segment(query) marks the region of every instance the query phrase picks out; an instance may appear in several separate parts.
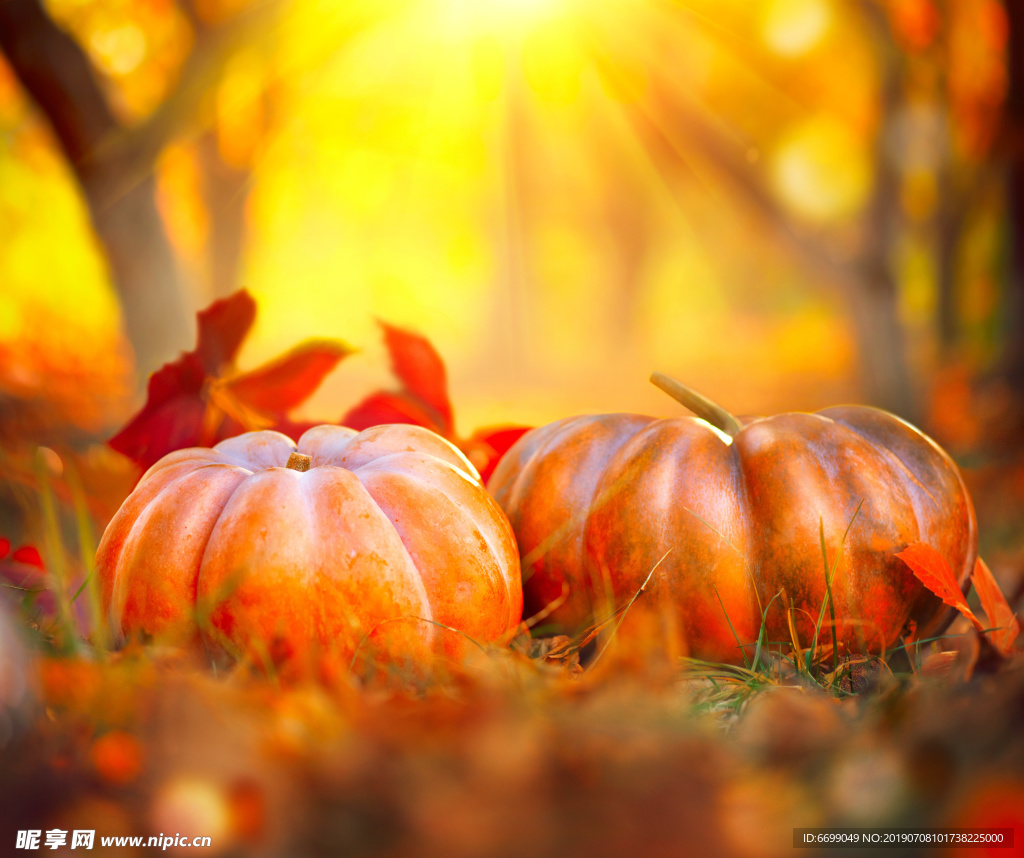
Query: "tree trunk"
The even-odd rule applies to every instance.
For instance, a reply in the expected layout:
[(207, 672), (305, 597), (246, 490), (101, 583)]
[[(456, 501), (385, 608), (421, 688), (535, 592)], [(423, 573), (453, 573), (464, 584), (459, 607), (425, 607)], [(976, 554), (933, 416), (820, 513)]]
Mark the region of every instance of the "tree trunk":
[(1005, 111), (1002, 141), (1008, 160), (1008, 185), (1007, 190), (1011, 237), (1011, 263), (1006, 285), (1005, 327), (1006, 347), (1003, 362), (1003, 375), (1019, 401), (1024, 395), (1024, 6), (1018, 2), (1007, 2), (1005, 6), (1009, 24), (1008, 59), (1009, 88)]
[(251, 171), (226, 164), (219, 151), (216, 132), (212, 130), (204, 133), (198, 142), (197, 147), (202, 168), (203, 194), (211, 225), (208, 253), (211, 299), (225, 297), (241, 285), (238, 281), (240, 263), (246, 234), (245, 211), (251, 177)]
[(49, 121), (55, 135), (82, 187), (96, 233), (107, 253), (111, 277), (121, 300), (124, 329), (135, 351), (137, 368), (141, 378), (191, 343), (193, 323), (186, 304), (182, 275), (155, 203), (155, 184), (150, 172), (134, 177), (123, 152), (109, 145), (122, 130), (109, 107), (80, 46), (50, 19), (39, 0), (3, 0), (0, 4), (0, 47), (25, 90)]
[(155, 180), (150, 174), (122, 192), (115, 200), (105, 204), (97, 192), (90, 193), (90, 182), (83, 183), (95, 231), (105, 249), (111, 277), (119, 295), (125, 332), (135, 352), (136, 366), (140, 382), (163, 363), (174, 358), (194, 341), (193, 321), (185, 306), (183, 282), (178, 260), (167, 239), (164, 223), (155, 203)]
[(864, 7), (865, 22), (874, 36), (879, 73), (880, 120), (873, 146), (875, 174), (872, 198), (863, 218), (866, 235), (857, 265), (860, 287), (850, 292), (849, 297), (858, 342), (861, 368), (872, 403), (915, 423), (920, 422), (921, 401), (907, 356), (906, 332), (899, 317), (899, 288), (891, 260), (894, 238), (899, 234), (903, 217), (899, 198), (901, 177), (890, 146), (891, 127), (903, 106), (907, 75), (906, 60), (895, 43), (887, 14), (881, 6)]
[(856, 265), (858, 286), (846, 292), (859, 347), (859, 356), (864, 385), (872, 403), (913, 422), (919, 422), (919, 398), (915, 390), (906, 353), (906, 335), (899, 316), (899, 293), (890, 258), (892, 238), (900, 229), (899, 176), (887, 146), (888, 122), (897, 114), (901, 101), (901, 76), (895, 51), (882, 47), (879, 52), (882, 71), (881, 120), (874, 146), (875, 174), (873, 196), (865, 214), (865, 239)]
[(871, 404), (885, 409), (912, 422), (919, 422), (919, 405), (911, 384), (905, 356), (905, 334), (897, 312), (897, 298), (895, 284), (884, 260), (868, 260), (862, 272), (859, 288), (849, 291), (847, 295), (859, 349), (860, 366), (864, 384)]

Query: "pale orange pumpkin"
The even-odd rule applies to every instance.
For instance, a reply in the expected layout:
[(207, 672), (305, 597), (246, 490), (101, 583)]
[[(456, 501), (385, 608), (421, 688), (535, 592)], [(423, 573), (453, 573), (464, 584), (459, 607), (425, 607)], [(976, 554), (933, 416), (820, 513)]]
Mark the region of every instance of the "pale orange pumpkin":
[(883, 649), (894, 644), (908, 619), (915, 622), (919, 639), (942, 632), (953, 612), (923, 585), (897, 554), (915, 541), (927, 542), (945, 558), (966, 593), (977, 555), (977, 527), (973, 505), (956, 465), (931, 439), (901, 419), (875, 408), (851, 406), (741, 420), (668, 376), (657, 374), (651, 380), (699, 415), (657, 419), (630, 413), (571, 417), (528, 432), (506, 453), (489, 481), (489, 488), (508, 515), (521, 551), (527, 614), (545, 614), (545, 623), (572, 634), (627, 602), (656, 570), (619, 631), (620, 638), (646, 623), (693, 655), (718, 660), (741, 661), (737, 639), (752, 652), (765, 615), (768, 641), (812, 642), (827, 592), (823, 554), (837, 567), (832, 593), (838, 641), (845, 652)]
[(508, 520), (481, 485), (475, 469), (453, 445), (424, 428), (386, 424), (359, 432), (336, 426), (316, 426), (295, 442), (277, 431), (252, 432), (226, 440), (211, 448), (188, 448), (167, 455), (148, 470), (106, 529), (97, 554), (97, 570), (112, 629), (119, 635), (211, 644), (262, 662), (292, 662), (327, 652), (344, 659), (365, 648), (382, 654), (385, 661), (423, 663), (436, 651), (459, 659), (471, 638), (479, 642), (501, 641), (521, 620), (522, 596), (518, 557)]

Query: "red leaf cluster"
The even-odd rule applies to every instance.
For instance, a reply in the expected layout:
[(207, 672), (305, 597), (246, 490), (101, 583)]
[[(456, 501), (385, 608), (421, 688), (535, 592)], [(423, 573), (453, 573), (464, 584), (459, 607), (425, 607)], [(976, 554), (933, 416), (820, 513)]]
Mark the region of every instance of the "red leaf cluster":
[(455, 431), (453, 411), (448, 394), (446, 369), (443, 360), (426, 337), (380, 321), (392, 365), (392, 371), (401, 384), (399, 390), (374, 392), (344, 415), (341, 421), (343, 425), (359, 430), (383, 423), (407, 423), (425, 427), (449, 440), (463, 451), (480, 473), (485, 484), (501, 457), (530, 427), (508, 426), (479, 429), (468, 438), (460, 438)]
[[(41, 570), (45, 568), (38, 550), (34, 546), (28, 545), (24, 545), (14, 550), (11, 556), (11, 561), (35, 567)], [(0, 537), (0, 561), (3, 561), (11, 551), (11, 544), (8, 539)]]
[[(237, 373), (233, 362), (255, 319), (256, 304), (244, 289), (198, 313), (197, 348), (161, 368), (150, 378), (145, 407), (108, 443), (146, 469), (171, 451), (192, 446), (208, 446), (247, 431), (272, 428), (296, 438), (313, 424), (294, 423), (287, 415), (315, 391), (323, 380), (352, 350), (342, 342), (311, 339), (279, 358), (249, 372)], [(381, 322), (398, 389), (374, 392), (344, 415), (339, 423), (358, 430), (385, 423), (406, 423), (426, 427), (459, 446), (486, 480), (503, 454), (529, 428), (504, 426), (479, 430), (465, 440), (456, 435), (444, 361), (424, 336)]]
[(454, 431), (452, 408), (448, 395), (446, 369), (442, 360), (428, 340), (421, 335), (381, 322), (386, 346), (391, 357), (392, 369), (402, 387), (397, 391), (379, 391), (369, 396), (349, 411), (342, 419), (342, 424), (358, 430), (383, 423), (411, 423), (425, 427), (445, 437), (450, 437)]
[(310, 396), (334, 367), (353, 350), (338, 341), (310, 340), (278, 359), (247, 373), (238, 373), (233, 365), (236, 356), (255, 319), (256, 304), (244, 289), (198, 313), (198, 335), (196, 348), (154, 373), (149, 380), (145, 407), (108, 443), (146, 469), (171, 451), (192, 446), (210, 446), (224, 439), (252, 430), (271, 428), (290, 434), (299, 434), (309, 427), (291, 422), (287, 414)]

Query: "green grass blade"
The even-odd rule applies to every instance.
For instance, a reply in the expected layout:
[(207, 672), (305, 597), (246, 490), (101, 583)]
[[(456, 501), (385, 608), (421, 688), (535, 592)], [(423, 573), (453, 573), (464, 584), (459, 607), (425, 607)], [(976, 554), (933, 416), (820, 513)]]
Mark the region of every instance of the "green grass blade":
[(781, 594), (781, 591), (775, 594), (769, 602), (767, 607), (762, 612), (762, 620), (756, 645), (755, 652), (752, 664), (752, 670), (756, 672), (758, 668), (766, 635), (767, 618), (767, 614), (773, 603)]
[(66, 466), (66, 477), (72, 498), (75, 514), (80, 555), (85, 576), (81, 585), (72, 599), (73, 605), (84, 589), (87, 591), (92, 619), (92, 643), (98, 653), (105, 653), (109, 647), (109, 638), (106, 620), (102, 607), (95, 567), (96, 543), (84, 490), (76, 470), (70, 464)]
[(830, 614), (833, 651), (833, 670), (838, 671), (838, 646), (834, 604), (829, 569), (823, 522), (823, 517), (819, 518), (820, 537), (823, 560), (828, 603)]
[(47, 571), (57, 604), (58, 622), (64, 633), (63, 647), (69, 652), (76, 654), (80, 650), (77, 630), (67, 592), (68, 573), (56, 502), (50, 482), (47, 464), (41, 451), (37, 450), (34, 463), (35, 474), (39, 485), (39, 492), (43, 521)]
[[(967, 633), (948, 633), (913, 641), (913, 646), (935, 642), (940, 640), (953, 639), (959, 637), (964, 637)], [(886, 660), (893, 654), (907, 649), (906, 643), (890, 648), (883, 654)]]
[(723, 601), (717, 589), (717, 586), (713, 586), (717, 597), (725, 615), (727, 622), (735, 640), (742, 654), (745, 666), (749, 670), (751, 665), (749, 660), (734, 628)]
[[(847, 538), (864, 502), (863, 497), (858, 504), (850, 520), (842, 538), (835, 560), (829, 573), (826, 553), (825, 560), (827, 596), (821, 607), (815, 629), (812, 645), (808, 652), (806, 662), (806, 668), (809, 675), (813, 657), (813, 654), (816, 650), (821, 625), (823, 621), (826, 606), (832, 606), (832, 586)], [(824, 533), (822, 521), (821, 526), (821, 537), (823, 552), (825, 551)], [(835, 640), (834, 607), (833, 607), (833, 635)]]

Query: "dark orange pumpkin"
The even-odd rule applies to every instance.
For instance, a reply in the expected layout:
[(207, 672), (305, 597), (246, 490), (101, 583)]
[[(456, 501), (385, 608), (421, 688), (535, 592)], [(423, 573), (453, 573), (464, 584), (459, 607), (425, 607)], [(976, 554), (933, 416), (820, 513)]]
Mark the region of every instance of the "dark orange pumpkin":
[(461, 658), (469, 637), (481, 642), (502, 640), (520, 624), (522, 598), (517, 555), (508, 522), (478, 480), (475, 469), (455, 446), (428, 430), (407, 425), (383, 425), (359, 433), (339, 426), (318, 426), (307, 431), (297, 443), (277, 431), (252, 432), (220, 442), (214, 448), (192, 448), (170, 453), (149, 469), (106, 529), (97, 554), (97, 570), (112, 629), (119, 636), (142, 634), (176, 642), (206, 642), (246, 654), (255, 661), (304, 662), (321, 654), (349, 659), (365, 644), (391, 662), (423, 663), (433, 651)]
[(488, 487), (508, 515), (520, 548), (527, 615), (551, 609), (549, 620), (571, 634), (632, 597), (661, 559), (645, 594), (630, 611), (656, 610), (693, 656), (736, 661), (742, 659), (730, 623), (743, 644), (757, 640), (763, 610), (784, 587), (787, 595), (768, 610), (768, 640), (789, 641), (789, 603), (802, 646), (809, 644), (827, 592), (820, 529), (823, 525), (830, 565), (843, 550), (832, 587), (840, 649), (875, 651), (894, 642), (909, 619), (916, 620), (920, 637), (941, 630), (952, 616), (895, 554), (918, 539), (941, 551), (965, 588), (977, 555), (975, 511), (955, 463), (932, 440), (901, 419), (875, 408), (855, 406), (740, 420), (666, 376), (655, 374), (651, 379), (699, 415), (658, 419), (628, 413), (573, 417), (530, 431), (510, 449), (492, 476)]

